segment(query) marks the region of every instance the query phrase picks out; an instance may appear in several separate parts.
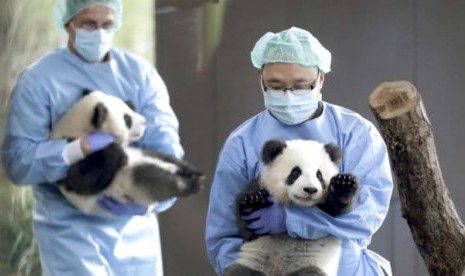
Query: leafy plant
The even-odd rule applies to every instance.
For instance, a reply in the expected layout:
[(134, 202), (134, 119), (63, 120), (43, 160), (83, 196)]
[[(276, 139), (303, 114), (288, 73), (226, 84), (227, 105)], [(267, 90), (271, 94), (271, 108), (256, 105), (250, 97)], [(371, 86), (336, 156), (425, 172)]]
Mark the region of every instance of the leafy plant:
[(32, 194), (30, 188), (20, 187), (16, 187), (9, 183), (5, 182), (0, 182), (0, 210), (4, 210), (0, 214), (0, 247), (0, 275), (40, 275), (40, 267), (38, 249), (33, 237), (31, 224), (32, 218)]

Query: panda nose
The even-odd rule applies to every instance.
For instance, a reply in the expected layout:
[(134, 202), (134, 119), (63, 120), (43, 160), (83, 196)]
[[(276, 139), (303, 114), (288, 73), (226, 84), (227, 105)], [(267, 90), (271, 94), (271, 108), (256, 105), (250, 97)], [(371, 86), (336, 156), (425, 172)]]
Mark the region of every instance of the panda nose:
[(307, 193), (311, 195), (312, 194), (316, 193), (318, 190), (316, 188), (310, 187), (306, 187), (302, 189)]

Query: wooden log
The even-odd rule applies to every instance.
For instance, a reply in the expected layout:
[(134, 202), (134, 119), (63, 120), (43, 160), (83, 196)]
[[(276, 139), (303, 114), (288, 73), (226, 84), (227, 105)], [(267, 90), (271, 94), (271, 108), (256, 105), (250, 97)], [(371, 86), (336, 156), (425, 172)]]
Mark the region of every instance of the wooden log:
[(465, 275), (465, 229), (452, 201), (443, 179), (434, 142), (433, 132), (420, 95), (415, 87), (407, 81), (383, 82), (369, 95), (369, 105), (377, 121), (387, 146), (401, 202), (403, 216), (409, 225), (414, 241), (431, 275), (438, 276), (449, 276)]

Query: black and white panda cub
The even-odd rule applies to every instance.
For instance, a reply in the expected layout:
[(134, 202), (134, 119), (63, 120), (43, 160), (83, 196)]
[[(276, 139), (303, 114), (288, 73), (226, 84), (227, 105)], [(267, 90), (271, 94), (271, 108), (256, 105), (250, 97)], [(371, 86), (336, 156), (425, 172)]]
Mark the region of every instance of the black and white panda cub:
[(60, 119), (50, 134), (51, 139), (65, 139), (72, 140), (93, 132), (106, 132), (111, 133), (116, 137), (116, 141), (105, 148), (95, 152), (75, 163), (70, 165), (66, 178), (58, 182), (59, 189), (70, 202), (86, 214), (112, 216), (98, 206), (97, 199), (103, 195), (107, 195), (122, 203), (136, 203), (147, 207), (158, 202), (174, 197), (182, 197), (196, 193), (203, 187), (204, 175), (189, 163), (157, 152), (130, 147), (130, 143), (141, 138), (144, 133), (146, 121), (144, 117), (133, 110), (133, 105), (118, 98), (99, 91), (85, 90), (82, 98), (71, 107)]
[(314, 240), (307, 240), (290, 237), (286, 234), (278, 235), (268, 235), (257, 237), (248, 229), (240, 217), (249, 214), (258, 209), (270, 206), (272, 203), (267, 199), (270, 194), (276, 202), (287, 205), (294, 204), (304, 207), (310, 207), (317, 206), (327, 213), (333, 216), (345, 214), (351, 210), (358, 194), (359, 185), (354, 175), (339, 173), (338, 166), (342, 156), (342, 152), (338, 146), (333, 144), (324, 144), (309, 140), (271, 140), (266, 142), (262, 150), (261, 157), (264, 166), (258, 179), (252, 182), (246, 191), (238, 195), (236, 199), (236, 213), (239, 231), (246, 241), (241, 247), (239, 256), (235, 263), (226, 270), (225, 276), (240, 275), (262, 275), (277, 276), (287, 275), (298, 276), (311, 275), (328, 276), (337, 274), (339, 260), (341, 253), (341, 241), (335, 237), (329, 236)]

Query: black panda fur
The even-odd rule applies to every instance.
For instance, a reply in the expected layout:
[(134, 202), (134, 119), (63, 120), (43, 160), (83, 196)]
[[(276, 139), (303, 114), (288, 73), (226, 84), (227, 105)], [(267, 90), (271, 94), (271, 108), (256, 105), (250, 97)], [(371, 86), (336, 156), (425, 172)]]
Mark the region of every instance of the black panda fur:
[[(236, 219), (239, 232), (245, 241), (241, 248), (239, 257), (225, 272), (225, 276), (265, 275), (269, 276), (288, 275), (296, 276), (301, 275), (329, 276), (337, 274), (337, 269), (341, 252), (341, 240), (331, 236), (313, 240), (293, 238), (286, 234), (257, 236), (249, 229), (241, 217), (249, 214), (259, 209), (268, 207), (273, 203), (267, 198), (272, 195), (276, 202), (286, 205), (294, 204), (299, 206), (311, 208), (320, 208), (331, 216), (338, 216), (350, 212), (358, 196), (359, 185), (355, 176), (345, 173), (339, 173), (338, 166), (342, 157), (342, 152), (336, 144), (322, 144), (316, 141), (304, 140), (271, 140), (266, 142), (262, 150), (261, 159), (264, 166), (258, 179), (252, 181), (246, 190), (236, 197)], [(294, 185), (298, 186), (296, 190), (292, 190)], [(306, 178), (302, 182), (299, 178)]]
[(136, 203), (147, 207), (158, 202), (174, 197), (181, 197), (190, 195), (199, 191), (203, 186), (204, 174), (188, 162), (157, 152), (131, 147), (129, 143), (135, 141), (141, 137), (145, 129), (145, 118), (133, 110), (133, 105), (118, 98), (99, 91), (90, 91), (86, 90), (82, 97), (59, 121), (51, 134), (51, 138), (56, 139), (64, 138), (72, 140), (92, 132), (108, 132), (114, 134), (117, 141), (75, 163), (70, 165), (66, 178), (58, 182), (60, 190), (69, 201), (86, 214), (112, 216), (100, 208), (97, 203), (97, 199), (103, 195), (109, 196), (120, 202), (127, 203)]

